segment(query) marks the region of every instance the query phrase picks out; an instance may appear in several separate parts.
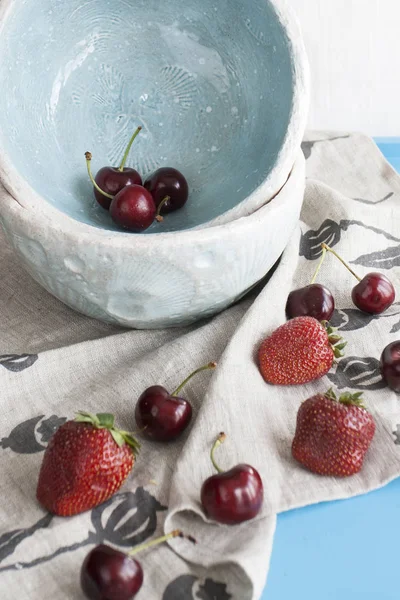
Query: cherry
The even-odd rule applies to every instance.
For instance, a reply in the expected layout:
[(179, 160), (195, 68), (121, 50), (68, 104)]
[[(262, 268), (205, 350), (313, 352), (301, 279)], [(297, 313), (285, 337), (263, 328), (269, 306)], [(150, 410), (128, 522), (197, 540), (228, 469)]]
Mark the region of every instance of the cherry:
[(222, 524), (231, 525), (238, 524), (254, 518), (260, 511), (263, 501), (263, 485), (259, 473), (252, 467), (246, 464), (239, 464), (228, 471), (223, 472), (216, 463), (214, 457), (215, 450), (225, 441), (226, 435), (221, 433), (214, 444), (211, 453), (211, 460), (218, 474), (207, 479), (203, 484), (201, 491), (201, 502), (207, 516)]
[(329, 321), (335, 309), (335, 303), (332, 293), (325, 286), (318, 284), (313, 284), (293, 291), (289, 294), (286, 307), (286, 313), (288, 320), (300, 316), (308, 316), (313, 317), (319, 321)]
[(393, 285), (385, 275), (378, 273), (369, 273), (352, 289), (352, 299), (355, 305), (361, 310), (367, 313), (376, 314), (380, 314), (389, 308), (395, 302), (395, 290)]
[[(96, 183), (100, 188), (108, 193), (113, 197), (125, 187), (131, 185), (142, 185), (142, 179), (138, 172), (133, 169), (128, 168), (124, 168), (122, 172), (119, 169), (111, 167), (104, 167), (99, 170), (95, 178)], [(97, 201), (105, 210), (109, 210), (111, 204), (111, 200), (102, 194), (94, 187), (94, 194)]]
[(400, 393), (400, 341), (395, 341), (387, 346), (382, 353), (380, 361), (380, 369), (382, 377), (389, 387), (391, 389), (397, 393)]
[(94, 600), (129, 600), (135, 596), (142, 586), (143, 580), (143, 571), (139, 562), (126, 554), (103, 544), (95, 547), (87, 556), (82, 566), (81, 573), (81, 587), (87, 598)]
[(149, 228), (157, 217), (155, 204), (151, 195), (144, 187), (137, 185), (132, 185), (122, 189), (114, 198), (111, 203), (110, 210), (110, 214), (114, 222), (121, 227), (135, 233), (139, 233)]
[(129, 185), (142, 185), (142, 179), (140, 175), (135, 169), (129, 168), (125, 168), (126, 161), (133, 143), (143, 127), (138, 127), (128, 144), (123, 158), (121, 164), (118, 168), (109, 166), (104, 167), (97, 172), (95, 179), (94, 194), (97, 201), (104, 209), (109, 210), (111, 203), (111, 199), (105, 196), (103, 192), (113, 197), (125, 187)]
[(147, 543), (138, 546), (126, 554), (109, 546), (102, 544), (97, 546), (88, 553), (81, 567), (81, 586), (84, 593), (89, 600), (130, 600), (136, 596), (143, 584), (143, 570), (141, 564), (132, 557), (142, 551), (177, 537), (185, 538), (193, 543), (197, 542), (190, 536), (185, 536), (180, 530), (176, 530), (171, 533)]
[(188, 426), (192, 417), (192, 406), (188, 401), (177, 396), (183, 388), (196, 374), (206, 370), (216, 368), (216, 363), (212, 362), (207, 365), (196, 370), (171, 394), (163, 386), (153, 386), (145, 390), (138, 400), (135, 411), (135, 417), (137, 425), (143, 432), (146, 437), (152, 440), (162, 442), (166, 442), (174, 440), (181, 435)]
[(322, 247), (333, 254), (348, 270), (359, 282), (352, 290), (352, 299), (355, 306), (364, 312), (371, 314), (380, 314), (389, 308), (395, 300), (395, 290), (393, 285), (385, 275), (378, 273), (369, 273), (362, 280), (340, 256), (332, 249), (325, 244), (322, 244)]
[[(183, 207), (187, 202), (189, 194), (189, 190), (187, 181), (181, 172), (173, 168), (163, 167), (156, 171), (146, 179), (144, 186), (152, 195), (157, 206), (160, 207), (160, 214), (173, 212)], [(168, 195), (168, 200), (165, 200)], [(160, 206), (162, 202), (162, 208)]]
[(321, 268), (326, 255), (326, 249), (322, 249), (322, 256), (316, 271), (313, 277), (310, 285), (293, 291), (289, 294), (286, 306), (286, 315), (288, 319), (303, 316), (313, 317), (319, 321), (329, 321), (335, 309), (335, 303), (334, 298), (329, 289), (324, 286), (315, 283), (316, 279)]

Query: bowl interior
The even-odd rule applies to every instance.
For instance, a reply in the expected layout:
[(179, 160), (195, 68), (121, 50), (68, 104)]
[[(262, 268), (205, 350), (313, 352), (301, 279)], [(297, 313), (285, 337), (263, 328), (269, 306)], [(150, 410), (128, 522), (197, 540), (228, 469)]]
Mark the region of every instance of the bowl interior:
[(272, 5), (266, 0), (168, 0), (25, 0), (11, 2), (3, 22), (0, 40), (0, 150), (18, 174), (45, 200), (79, 221), (110, 230), (115, 229), (108, 213), (96, 204), (86, 172), (84, 153), (89, 149), (93, 154), (93, 172), (105, 165), (118, 165), (130, 136), (139, 124), (144, 128), (132, 149), (128, 165), (136, 168), (145, 176), (160, 166), (175, 166), (186, 175), (192, 192), (187, 206), (149, 229), (148, 233), (182, 230), (205, 223), (232, 208), (253, 192), (265, 179), (275, 164), (287, 131), (293, 103), (293, 79), (290, 43)]

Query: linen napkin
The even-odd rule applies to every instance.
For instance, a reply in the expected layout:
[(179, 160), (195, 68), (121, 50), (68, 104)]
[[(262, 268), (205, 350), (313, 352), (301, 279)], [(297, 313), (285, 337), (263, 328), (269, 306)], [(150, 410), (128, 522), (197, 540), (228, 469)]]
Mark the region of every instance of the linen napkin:
[[(400, 301), (379, 318), (362, 314), (353, 307), (350, 294), (356, 280), (329, 254), (318, 279), (334, 292), (337, 307), (332, 322), (348, 341), (346, 355), (326, 377), (310, 385), (291, 387), (273, 387), (263, 382), (255, 362), (255, 353), (262, 339), (285, 321), (284, 307), (289, 290), (309, 284), (321, 252), (320, 245), (324, 241), (341, 253), (361, 276), (372, 270), (386, 272), (399, 291), (400, 241), (400, 180), (370, 139), (358, 134), (310, 132), (303, 145), (308, 176), (301, 221), (274, 273), (263, 287), (217, 317), (187, 328), (161, 331), (125, 331), (78, 315), (47, 294), (25, 274), (1, 236), (0, 303), (2, 312), (0, 346), (0, 374), (2, 413), (0, 428), (0, 464), (2, 499), (0, 510), (0, 591), (4, 600), (80, 599), (79, 570), (85, 555), (96, 543), (105, 542), (124, 550), (178, 526), (198, 539), (197, 545), (178, 539), (143, 554), (140, 559), (146, 575), (139, 597), (148, 600), (257, 600), (265, 587), (277, 512), (311, 503), (357, 495), (384, 484), (400, 474), (400, 410), (397, 396), (385, 387), (379, 374), (379, 356), (386, 345), (397, 338), (400, 327)], [(115, 413), (119, 425), (134, 430), (134, 409), (138, 396), (147, 386), (159, 383), (173, 390), (189, 372), (213, 359), (219, 363), (215, 374), (203, 373), (189, 383), (184, 393), (194, 406), (194, 423), (181, 440), (167, 446), (146, 442), (125, 485), (109, 502), (75, 518), (63, 519), (45, 513), (35, 500), (37, 478), (44, 450), (53, 432), (78, 410)], [(343, 480), (314, 476), (292, 460), (290, 451), (299, 404), (309, 396), (333, 386), (339, 390), (362, 390), (377, 423), (377, 431), (361, 474)], [(204, 518), (198, 499), (202, 481), (214, 472), (209, 459), (209, 448), (220, 430), (229, 436), (219, 451), (219, 462), (226, 467), (245, 461), (258, 469), (264, 481), (265, 503), (257, 519), (236, 527), (217, 526)]]

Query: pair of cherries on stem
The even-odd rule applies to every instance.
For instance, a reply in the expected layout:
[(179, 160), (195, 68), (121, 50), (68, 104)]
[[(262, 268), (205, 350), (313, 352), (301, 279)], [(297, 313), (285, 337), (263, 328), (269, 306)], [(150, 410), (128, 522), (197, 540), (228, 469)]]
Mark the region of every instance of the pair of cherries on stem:
[(147, 230), (156, 219), (160, 223), (163, 219), (162, 215), (178, 210), (186, 204), (189, 194), (188, 184), (183, 174), (174, 168), (166, 167), (160, 168), (148, 177), (143, 184), (141, 175), (134, 169), (125, 167), (126, 162), (133, 143), (142, 128), (138, 127), (128, 144), (120, 166), (116, 168), (107, 166), (99, 170), (95, 178), (92, 177), (91, 166), (92, 155), (89, 151), (85, 153), (88, 173), (94, 187), (95, 198), (102, 208), (109, 211), (114, 222), (124, 229), (137, 233)]
[[(369, 273), (362, 280), (335, 251), (323, 243), (321, 259), (310, 285), (292, 292), (289, 295), (286, 307), (286, 314), (289, 319), (299, 316), (311, 316), (320, 321), (329, 321), (332, 316), (335, 306), (334, 299), (331, 293), (326, 287), (314, 283), (321, 268), (327, 252), (331, 252), (350, 272), (360, 282), (352, 289), (352, 299), (355, 306), (365, 313), (379, 315), (389, 308), (395, 300), (395, 290), (393, 285), (387, 277), (380, 273)], [(388, 387), (397, 393), (400, 393), (400, 341), (395, 341), (386, 346), (381, 355), (380, 362), (380, 370), (383, 380), (387, 383)]]
[(359, 282), (352, 290), (352, 300), (356, 307), (363, 312), (371, 314), (380, 314), (389, 308), (395, 300), (395, 289), (389, 279), (381, 273), (370, 273), (361, 279), (339, 255), (331, 248), (323, 243), (321, 259), (310, 285), (293, 291), (289, 294), (286, 306), (286, 314), (289, 319), (300, 316), (310, 316), (320, 321), (330, 321), (335, 308), (335, 303), (332, 293), (324, 286), (315, 283), (317, 277), (324, 261), (327, 252), (333, 254), (349, 271)]
[(177, 537), (185, 538), (193, 543), (197, 542), (190, 536), (186, 536), (178, 529), (169, 534), (147, 543), (138, 546), (129, 552), (125, 553), (104, 544), (99, 545), (92, 549), (85, 559), (81, 568), (81, 587), (86, 597), (90, 600), (130, 600), (136, 596), (142, 587), (144, 576), (143, 569), (139, 561), (134, 558), (138, 553)]
[[(238, 524), (253, 518), (260, 510), (263, 499), (263, 488), (260, 476), (254, 468), (248, 465), (238, 465), (226, 472), (219, 468), (214, 457), (214, 452), (226, 438), (225, 434), (220, 434), (211, 451), (211, 460), (218, 474), (211, 477), (204, 482), (201, 492), (201, 501), (205, 512), (209, 517), (222, 524)], [(194, 376), (203, 371), (215, 368), (217, 363), (213, 362), (196, 370), (171, 394), (162, 386), (153, 386), (144, 391), (138, 400), (135, 411), (136, 424), (141, 429), (144, 436), (151, 440), (159, 442), (169, 442), (178, 438), (188, 426), (192, 417), (192, 405), (185, 399), (178, 396), (183, 388)]]

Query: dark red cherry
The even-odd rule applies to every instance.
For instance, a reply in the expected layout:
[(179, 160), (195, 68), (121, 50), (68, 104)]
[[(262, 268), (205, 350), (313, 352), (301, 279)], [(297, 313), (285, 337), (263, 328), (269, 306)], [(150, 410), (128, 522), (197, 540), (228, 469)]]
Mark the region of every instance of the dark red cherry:
[(126, 149), (119, 168), (108, 166), (104, 167), (98, 171), (95, 178), (92, 176), (90, 163), (92, 156), (90, 152), (85, 153), (87, 162), (88, 174), (94, 186), (94, 194), (97, 201), (104, 209), (109, 210), (112, 200), (121, 190), (130, 185), (142, 185), (142, 179), (139, 173), (134, 169), (125, 167), (126, 162), (133, 143), (143, 127), (138, 127), (131, 138)]
[[(152, 195), (156, 204), (157, 208), (163, 203), (159, 214), (166, 214), (177, 210), (183, 207), (187, 202), (189, 194), (189, 190), (187, 181), (181, 172), (176, 169), (167, 167), (163, 167), (156, 171), (146, 179), (144, 186)], [(168, 200), (164, 201), (168, 196)]]
[(310, 285), (293, 291), (289, 294), (286, 306), (286, 314), (288, 319), (303, 316), (308, 316), (313, 317), (319, 321), (329, 321), (333, 314), (335, 307), (334, 299), (332, 294), (325, 286), (318, 284), (312, 284)]
[(143, 571), (141, 565), (133, 556), (143, 551), (177, 537), (185, 538), (196, 545), (196, 540), (191, 536), (185, 536), (181, 530), (175, 530), (163, 536), (137, 546), (127, 554), (103, 544), (97, 546), (88, 553), (81, 567), (81, 587), (86, 597), (92, 600), (132, 600), (137, 594), (143, 585)]
[(400, 341), (395, 341), (387, 346), (382, 353), (380, 361), (380, 369), (382, 377), (389, 387), (391, 389), (397, 393), (400, 393)]
[(389, 308), (395, 300), (395, 290), (393, 285), (387, 277), (380, 273), (370, 273), (361, 279), (351, 268), (336, 251), (323, 243), (321, 245), (324, 251), (328, 251), (334, 255), (359, 282), (352, 290), (352, 299), (355, 306), (364, 312), (371, 314), (380, 314)]
[(294, 290), (289, 294), (286, 305), (286, 315), (288, 319), (306, 316), (312, 317), (320, 321), (329, 321), (335, 309), (335, 302), (332, 293), (326, 287), (315, 282), (325, 260), (327, 251), (327, 247), (322, 244), (322, 254), (316, 270), (311, 281), (311, 284), (302, 288)]
[(144, 391), (137, 403), (135, 411), (135, 417), (138, 428), (142, 431), (144, 436), (152, 440), (160, 442), (167, 442), (172, 441), (179, 437), (185, 430), (188, 426), (192, 417), (192, 406), (188, 401), (177, 396), (190, 379), (200, 372), (209, 369), (214, 369), (217, 363), (209, 363), (209, 364), (197, 370), (193, 373), (171, 394), (162, 386), (153, 386)]
[(81, 570), (81, 587), (87, 598), (91, 600), (130, 600), (135, 597), (142, 586), (143, 580), (143, 571), (139, 562), (131, 556), (103, 544), (97, 546), (89, 552), (84, 561)]
[[(109, 167), (103, 167), (96, 175), (95, 180), (98, 186), (106, 193), (114, 197), (124, 188), (130, 185), (142, 185), (142, 179), (139, 173), (134, 169), (124, 167), (121, 172), (119, 168)], [(112, 199), (106, 197), (95, 188), (94, 189), (94, 194), (97, 201), (104, 209), (109, 210), (111, 205)]]
[(352, 289), (352, 299), (354, 303), (361, 311), (372, 314), (380, 314), (389, 308), (395, 302), (395, 290), (393, 285), (389, 279), (384, 275), (380, 273), (369, 273)]
[(135, 415), (137, 426), (142, 430), (144, 435), (149, 438), (156, 441), (163, 442), (171, 441), (180, 436), (190, 423), (192, 416), (192, 406), (188, 401), (182, 398), (172, 396), (163, 386), (154, 386), (147, 389), (140, 397), (136, 406)]
[(263, 484), (259, 474), (252, 466), (245, 464), (240, 464), (225, 472), (220, 469), (214, 460), (214, 451), (225, 439), (225, 434), (220, 434), (211, 451), (211, 460), (218, 473), (207, 479), (203, 484), (201, 491), (201, 503), (207, 516), (219, 523), (229, 525), (235, 525), (253, 519), (259, 512), (263, 503)]
[(110, 214), (114, 222), (122, 228), (137, 233), (142, 232), (151, 226), (156, 217), (156, 207), (153, 199), (151, 195), (144, 187), (137, 185), (132, 185), (122, 189), (112, 201), (110, 208)]

